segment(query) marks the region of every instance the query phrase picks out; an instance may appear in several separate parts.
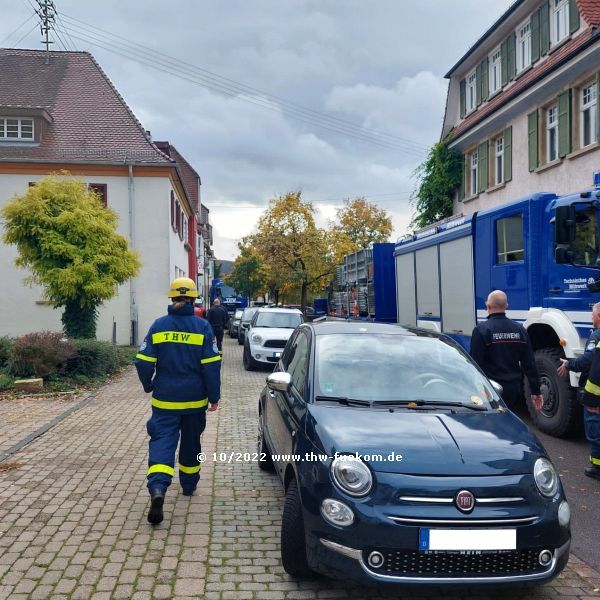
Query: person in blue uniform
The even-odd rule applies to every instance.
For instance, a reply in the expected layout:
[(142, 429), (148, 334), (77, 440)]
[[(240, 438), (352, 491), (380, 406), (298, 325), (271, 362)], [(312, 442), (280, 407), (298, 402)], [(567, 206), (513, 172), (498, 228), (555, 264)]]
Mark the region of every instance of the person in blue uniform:
[(588, 390), (587, 384), (591, 375), (591, 370), (595, 355), (600, 354), (596, 348), (600, 345), (600, 303), (595, 303), (592, 309), (592, 325), (593, 329), (586, 343), (584, 353), (577, 358), (561, 359), (561, 363), (557, 373), (562, 377), (566, 377), (569, 371), (580, 372), (578, 397), (584, 405), (584, 426), (586, 437), (590, 445), (590, 466), (585, 468), (584, 472), (586, 476), (600, 480), (600, 402), (598, 398), (598, 375), (591, 383)]
[(220, 394), (220, 370), (221, 360), (212, 328), (208, 322), (194, 315), (194, 300), (198, 295), (196, 284), (189, 278), (178, 278), (172, 281), (168, 296), (173, 302), (168, 308), (168, 314), (157, 319), (151, 326), (136, 356), (135, 365), (144, 391), (152, 394), (151, 405), (153, 414), (147, 424), (147, 431), (150, 437), (147, 482), (151, 502), (147, 520), (152, 524), (159, 524), (163, 519), (163, 506), (166, 492), (174, 475), (176, 447), (180, 441), (178, 463), (179, 479), (184, 495), (191, 496), (197, 487), (201, 465), (197, 458), (201, 450), (200, 437), (206, 425), (206, 411), (217, 411)]
[(531, 400), (536, 408), (544, 403), (540, 390), (540, 381), (531, 345), (524, 327), (507, 317), (508, 302), (506, 294), (499, 289), (489, 293), (486, 303), (488, 317), (486, 321), (478, 324), (472, 332), (471, 345), (471, 355), (489, 379), (497, 381), (503, 386), (502, 398), (512, 410), (521, 399), (521, 390), (522, 370), (527, 376), (532, 393)]

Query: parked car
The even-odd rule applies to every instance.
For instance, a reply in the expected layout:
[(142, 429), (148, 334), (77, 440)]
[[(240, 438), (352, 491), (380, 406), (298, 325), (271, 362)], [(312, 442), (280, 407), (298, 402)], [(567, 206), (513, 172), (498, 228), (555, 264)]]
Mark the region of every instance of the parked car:
[(260, 366), (269, 364), (273, 366), (277, 363), (286, 344), (294, 329), (304, 321), (302, 313), (296, 309), (274, 308), (259, 308), (253, 317), (245, 337), (243, 357), (244, 368), (249, 371), (254, 370)]
[(260, 469), (274, 468), (286, 489), (281, 531), (281, 557), (284, 568), (291, 576), (302, 577), (316, 571), (338, 578), (391, 583), (457, 584), (540, 583), (557, 576), (567, 564), (570, 544), (570, 511), (558, 474), (541, 443), (520, 419), (508, 410), (500, 396), (501, 386), (489, 381), (468, 355), (451, 338), (428, 331), (374, 323), (327, 321), (300, 325), (291, 337), (259, 400), (258, 443)]
[(238, 344), (243, 345), (245, 340), (245, 336), (246, 332), (250, 326), (252, 318), (258, 309), (260, 307), (252, 307), (244, 309), (240, 322), (238, 330)]
[(229, 320), (229, 335), (231, 338), (235, 338), (238, 336), (239, 326), (244, 309), (236, 309), (234, 313)]

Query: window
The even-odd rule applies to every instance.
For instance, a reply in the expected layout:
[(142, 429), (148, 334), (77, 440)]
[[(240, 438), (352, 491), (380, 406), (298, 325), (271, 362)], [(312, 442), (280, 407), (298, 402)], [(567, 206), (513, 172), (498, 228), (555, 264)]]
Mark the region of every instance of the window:
[(476, 151), (470, 155), (470, 177), (468, 195), (475, 195), (478, 191), (478, 152)]
[(473, 111), (476, 107), (477, 102), (476, 87), (476, 71), (474, 71), (467, 77), (466, 90), (466, 112), (468, 113)]
[(494, 141), (495, 161), (494, 160), (495, 178), (494, 176), (495, 185), (499, 185), (504, 182), (504, 137), (500, 137)]
[(300, 395), (303, 395), (305, 387), (309, 360), (309, 348), (308, 339), (305, 334), (300, 333), (297, 337), (291, 349), (291, 358), (286, 370), (291, 375), (292, 385)]
[(490, 56), (489, 63), (489, 91), (491, 95), (502, 88), (501, 74), (501, 49), (497, 48)]
[(569, 0), (551, 0), (550, 31), (552, 45), (556, 45), (565, 38), (566, 38), (569, 33)]
[(546, 154), (547, 162), (552, 162), (558, 158), (558, 105), (553, 105), (547, 109), (546, 114)]
[(504, 264), (512, 262), (524, 260), (523, 225), (523, 220), (522, 213), (505, 218), (496, 220), (496, 234), (497, 264)]
[(0, 140), (34, 140), (34, 124), (33, 119), (24, 119), (16, 118), (0, 117)]
[(589, 145), (597, 140), (596, 128), (597, 112), (597, 85), (593, 83), (582, 88), (580, 94), (580, 145), (582, 148)]
[(177, 229), (176, 214), (176, 210), (177, 204), (175, 199), (175, 195), (173, 191), (171, 191), (171, 196), (170, 194), (171, 202), (171, 222), (172, 228), (176, 233)]
[(100, 199), (105, 207), (107, 207), (107, 184), (102, 184), (92, 183), (88, 185), (88, 189), (93, 190)]
[(182, 237), (185, 242), (189, 241), (188, 240), (188, 222), (187, 217), (184, 212), (182, 214), (183, 222), (183, 226)]
[(576, 218), (575, 240), (570, 244), (573, 251), (573, 263), (578, 265), (591, 266), (597, 266), (599, 250), (597, 220), (595, 209), (588, 209), (577, 213)]
[(517, 41), (516, 45), (517, 59), (517, 72), (521, 72), (531, 64), (531, 24), (529, 20), (517, 29)]

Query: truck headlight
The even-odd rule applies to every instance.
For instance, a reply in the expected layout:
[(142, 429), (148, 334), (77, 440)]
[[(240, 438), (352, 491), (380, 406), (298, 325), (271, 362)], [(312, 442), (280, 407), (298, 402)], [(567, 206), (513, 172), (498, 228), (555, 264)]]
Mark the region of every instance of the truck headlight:
[(332, 463), (331, 468), (332, 477), (335, 483), (341, 490), (350, 495), (356, 497), (363, 496), (369, 493), (373, 484), (373, 479), (370, 469), (358, 458), (351, 455), (341, 455), (336, 457)]
[(261, 336), (257, 334), (253, 334), (252, 337), (252, 342), (256, 343), (257, 344), (261, 344), (262, 342), (262, 338)]
[(534, 469), (534, 478), (537, 488), (543, 496), (552, 497), (557, 493), (559, 479), (555, 469), (550, 461), (545, 458), (540, 458), (535, 462)]

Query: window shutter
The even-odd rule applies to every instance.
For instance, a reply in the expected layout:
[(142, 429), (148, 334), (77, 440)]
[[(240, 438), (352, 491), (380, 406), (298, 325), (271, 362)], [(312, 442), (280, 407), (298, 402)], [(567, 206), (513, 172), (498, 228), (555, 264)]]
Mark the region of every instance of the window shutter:
[(481, 62), (476, 69), (476, 103), (478, 107), (482, 101), (482, 75)]
[(459, 82), (460, 94), (460, 118), (464, 118), (466, 111), (466, 82), (464, 79)]
[(538, 111), (536, 110), (528, 115), (528, 144), (529, 166), (529, 171), (533, 171), (538, 168), (539, 163), (538, 152), (539, 148), (538, 139)]
[(576, 0), (569, 0), (569, 28), (571, 34), (578, 30), (580, 26), (580, 17), (578, 9)]
[(532, 14), (530, 23), (531, 31), (531, 53), (532, 63), (540, 59), (540, 15), (538, 10)]
[[(596, 139), (600, 141), (600, 102), (597, 101), (596, 108), (597, 113), (596, 117)], [(596, 76), (596, 88), (597, 98), (600, 97), (600, 72), (598, 72)]]
[(508, 80), (511, 81), (515, 78), (516, 72), (516, 35), (514, 32), (507, 38), (507, 62)]
[(488, 99), (489, 93), (489, 59), (487, 58), (482, 61), (481, 65), (482, 81), (482, 100), (484, 101)]
[(550, 47), (550, 18), (549, 5), (546, 1), (539, 9), (540, 21), (540, 50), (542, 55), (544, 55), (549, 51)]
[(459, 188), (458, 193), (458, 200), (461, 202), (465, 199), (465, 178), (467, 170), (466, 167), (466, 157), (467, 156), (463, 155), (462, 164), (461, 176)]
[(478, 191), (482, 192), (486, 190), (488, 185), (488, 143), (487, 141), (479, 145), (478, 152), (478, 170), (479, 178), (478, 187), (479, 187)]
[(559, 156), (562, 158), (571, 152), (571, 91), (570, 89), (558, 95), (558, 146)]
[(501, 82), (503, 88), (508, 82), (508, 40), (504, 40), (501, 45)]
[(507, 182), (512, 179), (512, 126), (509, 127), (504, 130), (504, 181)]

